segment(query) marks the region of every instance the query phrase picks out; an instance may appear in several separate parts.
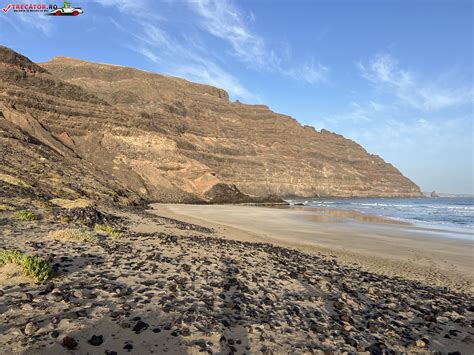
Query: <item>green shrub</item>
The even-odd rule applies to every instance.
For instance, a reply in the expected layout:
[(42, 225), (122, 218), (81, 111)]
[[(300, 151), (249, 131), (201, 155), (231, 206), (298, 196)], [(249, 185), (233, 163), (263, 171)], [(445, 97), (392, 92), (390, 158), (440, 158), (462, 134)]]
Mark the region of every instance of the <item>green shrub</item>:
[(96, 242), (97, 240), (96, 236), (90, 232), (91, 231), (75, 228), (67, 228), (67, 229), (52, 231), (48, 234), (50, 238), (63, 240), (77, 242)]
[(100, 224), (96, 224), (95, 226), (95, 230), (98, 232), (102, 232), (108, 235), (113, 239), (119, 239), (123, 237), (123, 233), (109, 225)]
[(25, 275), (32, 278), (37, 282), (45, 281), (51, 277), (52, 271), (51, 267), (49, 262), (37, 256), (28, 255), (17, 251), (11, 250), (0, 250), (0, 267), (1, 267), (7, 264), (15, 264), (21, 266)]
[(66, 224), (71, 222), (71, 221), (70, 217), (65, 215), (62, 215), (59, 217), (60, 221), (61, 222)]
[(29, 221), (36, 220), (37, 218), (37, 217), (33, 212), (26, 210), (21, 210), (16, 212), (15, 211), (14, 217), (18, 220), (25, 221)]

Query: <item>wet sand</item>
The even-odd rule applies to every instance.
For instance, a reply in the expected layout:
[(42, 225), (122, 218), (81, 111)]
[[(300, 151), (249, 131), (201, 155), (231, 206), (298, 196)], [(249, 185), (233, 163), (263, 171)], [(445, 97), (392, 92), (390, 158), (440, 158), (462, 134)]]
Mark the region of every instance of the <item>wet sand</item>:
[(340, 262), (358, 266), (365, 270), (391, 276), (399, 276), (413, 280), (423, 281), (431, 285), (444, 286), (473, 293), (474, 241), (441, 237), (437, 231), (400, 223), (374, 216), (368, 216), (356, 212), (292, 208), (288, 209), (250, 206), (222, 205), (199, 206), (193, 205), (154, 204), (153, 208), (159, 214), (207, 226), (216, 229), (220, 234), (232, 239), (268, 242), (287, 247), (297, 248), (306, 252), (327, 254), (337, 256)]

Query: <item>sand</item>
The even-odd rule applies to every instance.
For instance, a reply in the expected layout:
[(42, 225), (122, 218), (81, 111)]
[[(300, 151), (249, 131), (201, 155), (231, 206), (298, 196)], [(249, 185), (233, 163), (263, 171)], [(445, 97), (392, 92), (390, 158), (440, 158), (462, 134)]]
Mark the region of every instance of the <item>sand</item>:
[[(474, 345), (472, 296), (455, 287), (455, 278), (448, 278), (442, 288), (430, 283), (427, 275), (400, 267), (398, 271), (395, 267), (401, 257), (382, 253), (384, 246), (391, 245), (401, 255), (403, 251), (397, 243), (388, 244), (389, 236), (381, 237), (364, 222), (356, 234), (350, 223), (360, 224), (367, 217), (355, 216), (356, 222), (345, 221), (349, 216), (341, 214), (323, 217), (298, 211), (236, 206), (156, 206), (154, 210), (100, 206), (66, 210), (59, 207), (34, 207), (30, 201), (19, 201), (15, 208), (31, 208), (38, 217), (36, 221), (20, 221), (15, 219), (12, 211), (0, 212), (0, 249), (15, 249), (50, 260), (53, 270), (52, 279), (38, 285), (18, 274), (19, 269), (11, 265), (0, 267), (0, 347), (2, 354), (198, 354), (312, 354), (357, 352), (379, 354), (392, 351), (411, 353), (454, 352), (469, 354)], [(51, 231), (80, 228), (96, 237), (73, 241)], [(96, 223), (111, 225), (122, 232), (121, 238), (113, 238), (94, 229)], [(447, 255), (448, 244), (438, 246), (444, 250), (423, 250), (415, 243), (410, 247), (421, 255)], [(372, 228), (401, 228), (387, 225), (386, 221), (380, 221)], [(414, 269), (421, 268), (421, 261), (407, 260)], [(343, 241), (350, 231), (354, 232), (353, 243)], [(387, 275), (407, 274), (421, 281)], [(437, 270), (433, 277), (442, 285), (441, 271)], [(462, 263), (458, 261), (456, 271), (462, 276)], [(371, 244), (370, 254), (362, 247)], [(315, 226), (321, 226), (315, 235)]]
[(153, 204), (153, 208), (159, 214), (207, 226), (215, 229), (223, 236), (239, 240), (268, 242), (287, 247), (297, 248), (306, 252), (327, 254), (337, 256), (339, 261), (346, 264), (355, 265), (365, 270), (391, 276), (399, 276), (413, 280), (418, 280), (433, 285), (451, 287), (458, 290), (473, 292), (474, 271), (474, 241), (461, 239), (440, 237), (439, 231), (415, 226), (375, 216), (370, 216), (355, 212), (321, 209), (281, 208), (229, 205), (203, 205)]

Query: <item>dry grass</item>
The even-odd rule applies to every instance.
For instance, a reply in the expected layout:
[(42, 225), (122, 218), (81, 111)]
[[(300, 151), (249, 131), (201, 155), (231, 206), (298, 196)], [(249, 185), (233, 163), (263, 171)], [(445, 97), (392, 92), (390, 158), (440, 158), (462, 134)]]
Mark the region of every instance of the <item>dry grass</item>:
[(84, 208), (92, 205), (92, 201), (89, 200), (84, 198), (79, 198), (75, 200), (70, 200), (66, 199), (54, 198), (56, 199), (51, 199), (50, 202), (56, 205), (66, 209), (79, 208)]
[(112, 238), (113, 239), (119, 239), (123, 237), (123, 233), (109, 225), (100, 224), (96, 224), (95, 227), (95, 229), (97, 232), (106, 234)]
[(52, 231), (49, 233), (48, 237), (54, 239), (67, 241), (78, 242), (84, 242), (93, 243), (97, 241), (97, 237), (89, 231), (83, 229), (73, 228), (67, 228), (67, 229)]
[(32, 186), (20, 179), (10, 175), (4, 174), (0, 174), (0, 180), (12, 185), (26, 188), (30, 188)]
[(36, 207), (41, 209), (52, 210), (53, 205), (48, 201), (46, 200), (32, 200), (31, 203)]

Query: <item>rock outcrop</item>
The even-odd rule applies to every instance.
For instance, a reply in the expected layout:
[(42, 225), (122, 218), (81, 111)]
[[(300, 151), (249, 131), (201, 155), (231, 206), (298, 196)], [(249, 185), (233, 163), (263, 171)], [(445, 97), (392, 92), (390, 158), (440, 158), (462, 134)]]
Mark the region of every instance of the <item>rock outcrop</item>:
[[(229, 201), (251, 201), (272, 196), (420, 196), (420, 189), (396, 169), (377, 156), (369, 154), (358, 144), (339, 135), (323, 130), (319, 132), (310, 127), (301, 125), (291, 117), (273, 112), (266, 106), (230, 102), (228, 95), (224, 90), (175, 78), (118, 66), (92, 63), (70, 58), (59, 57), (45, 63), (36, 64), (5, 47), (0, 47), (0, 144), (2, 151), (0, 173), (26, 181), (31, 186), (51, 195), (59, 195), (61, 189), (69, 191), (70, 197), (81, 196), (110, 199), (149, 200), (168, 202), (187, 202), (226, 201), (225, 191)], [(54, 176), (55, 184), (48, 183), (48, 176)]]

